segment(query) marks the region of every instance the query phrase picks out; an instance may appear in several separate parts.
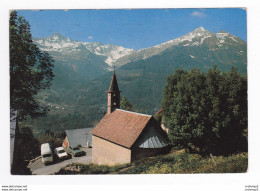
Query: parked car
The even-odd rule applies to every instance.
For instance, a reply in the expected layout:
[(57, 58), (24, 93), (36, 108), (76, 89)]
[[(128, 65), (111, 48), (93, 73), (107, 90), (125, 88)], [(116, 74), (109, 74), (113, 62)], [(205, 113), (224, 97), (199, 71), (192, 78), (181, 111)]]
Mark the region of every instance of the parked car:
[(59, 159), (61, 160), (66, 159), (68, 158), (68, 154), (66, 152), (63, 147), (58, 147), (54, 149), (54, 152), (58, 158)]
[(53, 157), (51, 148), (49, 143), (45, 143), (41, 145), (41, 154), (42, 162), (45, 164), (54, 162), (53, 161)]
[(74, 146), (73, 148), (73, 146), (69, 146), (67, 151), (74, 156), (81, 156), (85, 154), (85, 152), (80, 150), (78, 146)]

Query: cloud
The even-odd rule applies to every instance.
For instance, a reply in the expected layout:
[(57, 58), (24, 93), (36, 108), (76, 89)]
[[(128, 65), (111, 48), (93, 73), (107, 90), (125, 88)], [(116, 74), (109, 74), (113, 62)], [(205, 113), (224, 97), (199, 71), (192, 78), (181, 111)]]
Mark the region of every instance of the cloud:
[(88, 39), (93, 39), (95, 37), (91, 36), (88, 36)]
[(206, 17), (207, 15), (205, 13), (197, 11), (193, 11), (191, 14), (191, 16), (200, 17)]

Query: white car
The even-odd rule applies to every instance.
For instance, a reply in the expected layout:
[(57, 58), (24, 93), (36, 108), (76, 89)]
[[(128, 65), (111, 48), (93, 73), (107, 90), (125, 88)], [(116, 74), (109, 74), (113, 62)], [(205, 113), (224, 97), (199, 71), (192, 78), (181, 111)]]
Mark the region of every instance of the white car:
[(55, 154), (57, 155), (59, 159), (67, 159), (68, 158), (68, 154), (66, 152), (63, 147), (58, 147), (54, 149)]
[(41, 145), (41, 154), (42, 162), (45, 164), (53, 162), (53, 158), (51, 148), (49, 143), (45, 143)]

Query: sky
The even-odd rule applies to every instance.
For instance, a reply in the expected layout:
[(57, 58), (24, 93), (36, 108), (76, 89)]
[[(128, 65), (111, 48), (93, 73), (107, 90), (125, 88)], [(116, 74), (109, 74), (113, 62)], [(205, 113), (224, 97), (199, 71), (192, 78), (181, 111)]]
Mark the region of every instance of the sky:
[(25, 17), (29, 22), (31, 26), (31, 32), (33, 37), (37, 38), (50, 36), (57, 32), (64, 36), (69, 37), (73, 40), (84, 42), (100, 42), (106, 44), (113, 44), (137, 50), (154, 46), (173, 39), (177, 38), (186, 34), (201, 26), (207, 30), (214, 33), (223, 30), (241, 38), (247, 42), (247, 19), (246, 10), (238, 8), (227, 8), (219, 9), (207, 8), (205, 9), (110, 9), (66, 10), (19, 10), (18, 14)]

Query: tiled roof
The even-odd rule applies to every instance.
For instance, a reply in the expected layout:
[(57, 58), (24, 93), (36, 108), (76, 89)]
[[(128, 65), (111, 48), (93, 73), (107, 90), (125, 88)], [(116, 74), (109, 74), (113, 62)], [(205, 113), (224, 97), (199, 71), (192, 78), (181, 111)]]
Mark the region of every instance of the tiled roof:
[(114, 112), (108, 115), (105, 115), (102, 119), (92, 131), (91, 133), (94, 135), (115, 143), (123, 146), (129, 148), (133, 145), (144, 129), (149, 121), (152, 117), (151, 115), (148, 115), (132, 112), (127, 111), (119, 109), (116, 109)]

